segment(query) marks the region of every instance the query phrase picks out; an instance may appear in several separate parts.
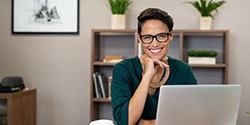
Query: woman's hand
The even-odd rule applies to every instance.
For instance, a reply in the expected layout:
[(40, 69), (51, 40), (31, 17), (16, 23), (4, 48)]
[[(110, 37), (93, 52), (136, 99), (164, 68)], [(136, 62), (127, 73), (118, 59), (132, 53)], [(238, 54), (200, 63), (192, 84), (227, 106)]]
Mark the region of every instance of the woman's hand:
[(147, 74), (151, 77), (153, 77), (156, 73), (159, 67), (164, 68), (168, 67), (168, 65), (166, 63), (168, 58), (166, 57), (161, 60), (149, 58), (145, 58), (143, 62), (144, 64), (144, 74)]

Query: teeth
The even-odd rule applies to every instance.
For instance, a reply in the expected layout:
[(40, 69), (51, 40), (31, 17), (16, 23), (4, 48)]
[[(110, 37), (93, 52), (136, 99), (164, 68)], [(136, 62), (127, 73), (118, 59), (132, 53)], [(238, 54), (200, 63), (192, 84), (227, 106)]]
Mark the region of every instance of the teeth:
[(160, 52), (161, 49), (153, 50), (151, 49), (150, 51), (154, 53)]

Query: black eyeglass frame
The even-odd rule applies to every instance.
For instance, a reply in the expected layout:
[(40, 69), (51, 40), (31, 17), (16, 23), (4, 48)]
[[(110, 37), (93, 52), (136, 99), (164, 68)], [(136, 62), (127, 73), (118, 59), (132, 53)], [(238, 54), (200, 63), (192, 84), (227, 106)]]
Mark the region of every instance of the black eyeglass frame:
[[(148, 35), (141, 35), (140, 33), (140, 39), (143, 44), (151, 44), (153, 42), (154, 38), (158, 41), (156, 42), (162, 43), (167, 42), (169, 39), (169, 37), (172, 33), (172, 31), (170, 31), (166, 33), (161, 33), (154, 35), (146, 34)], [(151, 42), (145, 43), (144, 41), (143, 43), (142, 37), (146, 37), (144, 36), (150, 36), (152, 38)], [(162, 34), (167, 35), (167, 40), (163, 41), (159, 41), (157, 37), (161, 35), (164, 35)]]

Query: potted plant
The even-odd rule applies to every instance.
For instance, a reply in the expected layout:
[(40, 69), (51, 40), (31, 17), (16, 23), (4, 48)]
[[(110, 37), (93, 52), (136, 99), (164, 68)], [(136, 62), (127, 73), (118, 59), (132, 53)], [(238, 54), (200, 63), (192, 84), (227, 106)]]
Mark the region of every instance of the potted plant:
[(216, 64), (216, 56), (219, 54), (215, 51), (211, 50), (190, 50), (192, 51), (188, 51), (188, 63), (191, 64)]
[(187, 3), (193, 5), (199, 12), (201, 16), (200, 17), (200, 29), (203, 30), (209, 30), (211, 29), (212, 19), (214, 18), (212, 14), (212, 12), (216, 11), (217, 13), (218, 11), (218, 7), (219, 7), (226, 3), (227, 2), (223, 0), (215, 2), (216, 1), (210, 0), (197, 0), (193, 2), (189, 1), (184, 3)]
[(125, 23), (126, 19), (125, 17), (125, 13), (129, 6), (132, 2), (131, 0), (109, 0), (108, 3), (112, 14), (111, 21), (111, 28), (114, 29), (125, 29)]

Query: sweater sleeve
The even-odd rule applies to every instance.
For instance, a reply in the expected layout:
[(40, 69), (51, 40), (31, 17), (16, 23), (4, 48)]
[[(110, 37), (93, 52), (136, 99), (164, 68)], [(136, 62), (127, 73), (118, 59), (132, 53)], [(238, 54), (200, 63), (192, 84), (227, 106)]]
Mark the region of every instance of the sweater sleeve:
[(111, 92), (111, 100), (112, 100), (111, 104), (113, 112), (113, 117), (115, 121), (118, 125), (128, 125), (128, 111), (129, 101), (132, 96), (131, 87), (129, 79), (129, 75), (128, 68), (120, 63), (119, 63), (114, 66), (114, 67), (112, 75)]

